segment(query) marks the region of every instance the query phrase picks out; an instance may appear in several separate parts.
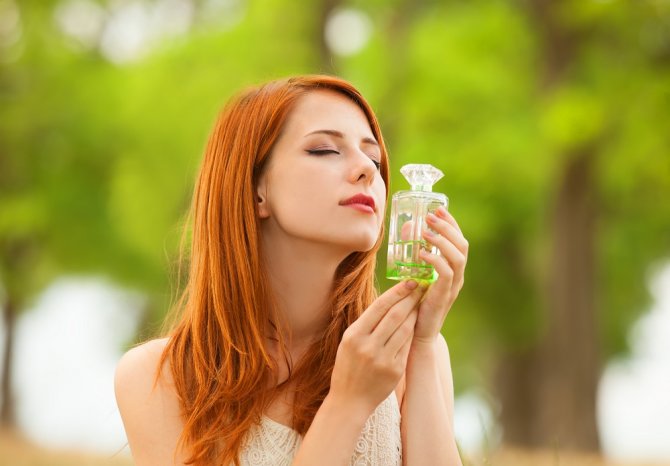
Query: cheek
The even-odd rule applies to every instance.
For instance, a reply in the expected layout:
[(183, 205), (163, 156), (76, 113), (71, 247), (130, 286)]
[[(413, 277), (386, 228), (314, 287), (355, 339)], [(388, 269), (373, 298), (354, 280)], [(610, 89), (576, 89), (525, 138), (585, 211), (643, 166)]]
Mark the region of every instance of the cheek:
[(380, 180), (375, 187), (376, 199), (378, 199), (379, 204), (378, 207), (378, 211), (383, 218), (385, 216), (386, 202), (386, 187), (383, 181), (384, 180)]
[(282, 177), (275, 182), (270, 197), (270, 204), (278, 219), (290, 222), (301, 221), (308, 221), (313, 218), (321, 216), (328, 215), (328, 206), (332, 201), (332, 188), (320, 181), (308, 176), (301, 176), (295, 172)]

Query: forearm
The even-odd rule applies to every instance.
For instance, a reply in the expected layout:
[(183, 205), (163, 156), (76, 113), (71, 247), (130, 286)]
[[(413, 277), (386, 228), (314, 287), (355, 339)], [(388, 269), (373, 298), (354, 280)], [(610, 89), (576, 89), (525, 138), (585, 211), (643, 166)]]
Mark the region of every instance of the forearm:
[(344, 405), (328, 395), (318, 410), (314, 419), (304, 438), (292, 464), (294, 466), (322, 466), (349, 465), (358, 438), (370, 413), (366, 413), (365, 409)]
[(431, 464), (450, 465), (461, 465), (453, 430), (453, 405), (446, 400), (452, 398), (453, 387), (443, 387), (439, 372), (438, 341), (433, 344), (418, 344), (413, 346), (409, 356), (406, 372), (406, 388), (403, 400), (402, 413), (403, 463), (408, 466)]

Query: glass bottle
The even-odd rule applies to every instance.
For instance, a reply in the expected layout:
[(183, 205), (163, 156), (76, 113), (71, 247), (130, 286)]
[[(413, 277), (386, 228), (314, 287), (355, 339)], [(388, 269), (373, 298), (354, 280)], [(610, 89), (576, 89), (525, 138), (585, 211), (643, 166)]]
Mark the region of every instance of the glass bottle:
[(425, 282), (432, 282), (436, 280), (437, 274), (432, 265), (420, 259), (419, 252), (422, 248), (436, 254), (440, 254), (439, 249), (429, 244), (422, 236), (422, 232), (427, 229), (433, 231), (427, 226), (425, 218), (428, 213), (434, 213), (440, 205), (448, 209), (448, 199), (446, 195), (432, 191), (433, 184), (443, 177), (443, 172), (429, 164), (410, 164), (402, 167), (400, 171), (411, 185), (411, 191), (398, 191), (392, 197), (390, 219), (386, 277), (393, 280), (413, 279)]

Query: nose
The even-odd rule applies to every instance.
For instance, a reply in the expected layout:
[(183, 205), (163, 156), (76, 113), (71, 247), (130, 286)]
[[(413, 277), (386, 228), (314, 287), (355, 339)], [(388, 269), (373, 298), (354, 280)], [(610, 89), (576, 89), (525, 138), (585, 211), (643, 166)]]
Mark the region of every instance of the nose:
[(378, 170), (374, 163), (368, 155), (357, 150), (353, 156), (354, 160), (350, 178), (353, 183), (363, 182), (367, 184), (372, 184)]

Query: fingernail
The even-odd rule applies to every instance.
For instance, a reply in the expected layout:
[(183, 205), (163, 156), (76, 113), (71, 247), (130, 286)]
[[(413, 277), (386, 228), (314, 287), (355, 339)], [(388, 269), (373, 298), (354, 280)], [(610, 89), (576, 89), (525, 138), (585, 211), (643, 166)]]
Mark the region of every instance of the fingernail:
[(429, 213), (426, 217), (427, 221), (433, 223), (437, 220), (437, 218), (433, 213)]
[(415, 280), (409, 280), (405, 282), (406, 287), (411, 290), (413, 290), (417, 288), (418, 284)]
[(429, 237), (434, 237), (435, 235), (436, 234), (429, 230), (423, 230), (423, 235)]
[(448, 211), (442, 206), (440, 206), (439, 208), (438, 206), (437, 212), (441, 214), (442, 216), (446, 217), (448, 215)]

